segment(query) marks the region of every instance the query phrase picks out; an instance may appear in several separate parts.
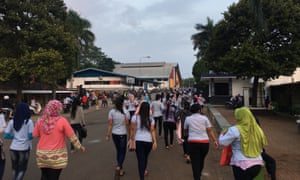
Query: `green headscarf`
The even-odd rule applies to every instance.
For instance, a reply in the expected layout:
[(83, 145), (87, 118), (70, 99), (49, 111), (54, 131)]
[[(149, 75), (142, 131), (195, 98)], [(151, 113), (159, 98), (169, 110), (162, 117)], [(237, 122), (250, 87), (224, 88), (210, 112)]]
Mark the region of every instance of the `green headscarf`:
[(241, 147), (243, 154), (247, 157), (257, 157), (261, 154), (263, 146), (267, 145), (267, 141), (263, 131), (257, 123), (254, 116), (253, 115), (249, 109), (250, 108), (243, 107), (241, 108), (237, 108), (235, 111), (235, 117), (237, 121), (236, 125), (240, 132), (241, 136)]

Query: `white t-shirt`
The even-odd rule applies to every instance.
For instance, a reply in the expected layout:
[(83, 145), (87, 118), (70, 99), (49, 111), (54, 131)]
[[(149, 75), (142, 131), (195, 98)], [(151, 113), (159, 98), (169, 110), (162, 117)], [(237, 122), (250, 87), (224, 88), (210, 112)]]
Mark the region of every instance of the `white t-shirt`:
[(109, 112), (108, 117), (109, 122), (111, 119), (113, 124), (112, 127), (112, 134), (120, 135), (124, 135), (127, 134), (126, 121), (130, 119), (130, 115), (128, 111), (124, 109), (123, 108), (124, 114), (123, 114), (119, 111), (115, 109), (111, 109)]
[(5, 116), (4, 113), (0, 113), (0, 133), (1, 133), (5, 130), (6, 126)]
[(152, 102), (151, 105), (152, 113), (153, 117), (159, 117), (163, 115), (162, 112), (162, 111), (164, 107), (163, 103), (159, 100), (156, 100)]
[(5, 133), (7, 133), (13, 135), (14, 137), (10, 146), (11, 151), (12, 150), (16, 150), (20, 151), (27, 150), (31, 149), (32, 145), (32, 140), (28, 138), (30, 133), (32, 134), (34, 128), (34, 124), (32, 120), (30, 118), (26, 124), (26, 120), (19, 131), (16, 131), (13, 126), (14, 119), (10, 120), (6, 129), (5, 128)]
[(206, 116), (198, 113), (195, 113), (190, 116), (186, 117), (186, 119), (184, 125), (184, 129), (188, 129), (189, 134), (188, 135), (188, 140), (208, 140), (209, 138), (206, 129), (212, 127), (210, 122)]
[[(144, 128), (141, 128), (141, 124), (140, 115), (134, 115), (131, 120), (132, 125), (133, 124), (136, 123), (136, 126), (135, 141), (137, 141), (152, 142), (152, 137), (151, 133), (148, 129)], [(150, 126), (155, 124), (155, 122), (153, 118), (151, 116), (150, 118)]]

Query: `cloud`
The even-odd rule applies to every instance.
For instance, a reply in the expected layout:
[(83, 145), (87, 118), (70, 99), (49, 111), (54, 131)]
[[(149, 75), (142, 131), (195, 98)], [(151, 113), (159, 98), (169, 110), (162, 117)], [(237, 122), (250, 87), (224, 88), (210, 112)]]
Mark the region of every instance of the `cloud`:
[(228, 6), (239, 0), (87, 0), (64, 0), (68, 7), (73, 9), (78, 12), (84, 18), (90, 21), (92, 25), (92, 31), (96, 37), (96, 45), (102, 48), (107, 55), (117, 61), (122, 62), (138, 62), (139, 58), (148, 55), (152, 57), (149, 61), (157, 61), (178, 62), (182, 73), (191, 75), (192, 67), (196, 60), (194, 55), (193, 46), (191, 39), (191, 35), (197, 32), (194, 28), (196, 23), (207, 24), (207, 17), (210, 17), (216, 24), (222, 17), (222, 13), (227, 10)]

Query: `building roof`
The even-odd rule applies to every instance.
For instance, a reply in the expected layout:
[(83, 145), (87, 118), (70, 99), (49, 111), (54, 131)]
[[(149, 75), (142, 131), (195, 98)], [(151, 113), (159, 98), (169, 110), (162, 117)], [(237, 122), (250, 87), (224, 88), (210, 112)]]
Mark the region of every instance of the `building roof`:
[(178, 68), (178, 64), (176, 63), (156, 62), (141, 62), (139, 63), (124, 63), (115, 65), (115, 69), (113, 71), (116, 73), (126, 74), (131, 75), (136, 77), (145, 78), (168, 78), (171, 72), (174, 67)]
[(105, 77), (115, 77), (113, 76), (118, 77), (131, 77), (136, 78), (130, 75), (117, 73), (116, 73), (95, 68), (87, 68), (85, 69), (84, 69), (77, 71), (73, 73), (73, 77), (102, 77), (100, 76)]

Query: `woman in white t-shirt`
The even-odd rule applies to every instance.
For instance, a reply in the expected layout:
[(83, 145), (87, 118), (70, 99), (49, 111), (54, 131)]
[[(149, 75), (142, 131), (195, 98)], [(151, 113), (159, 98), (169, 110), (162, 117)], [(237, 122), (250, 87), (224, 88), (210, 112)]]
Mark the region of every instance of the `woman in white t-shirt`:
[[(2, 139), (0, 137), (0, 179), (2, 179), (4, 173), (5, 165), (5, 157), (4, 152)], [(0, 109), (0, 133), (1, 135), (4, 131), (6, 127), (6, 124), (4, 112)]]
[(193, 174), (194, 180), (199, 180), (201, 177), (201, 175), (204, 165), (205, 158), (209, 150), (209, 136), (212, 138), (216, 149), (217, 148), (219, 147), (218, 142), (215, 134), (212, 128), (212, 126), (210, 122), (207, 117), (201, 113), (201, 105), (199, 104), (193, 104), (190, 109), (192, 115), (185, 118), (184, 126), (185, 136), (188, 136), (188, 150), (191, 160)]
[(149, 155), (151, 151), (151, 149), (155, 150), (157, 147), (156, 141), (155, 128), (154, 127), (155, 123), (154, 119), (150, 116), (150, 104), (147, 102), (143, 101), (140, 105), (138, 112), (132, 117), (131, 122), (130, 138), (130, 142), (135, 142), (135, 150), (138, 163), (138, 168), (140, 180), (144, 180), (144, 176), (148, 174), (147, 166), (148, 158)]
[(125, 159), (127, 148), (127, 133), (129, 130), (129, 124), (130, 116), (129, 112), (123, 107), (124, 100), (122, 95), (115, 100), (115, 108), (114, 108), (109, 111), (108, 118), (108, 127), (106, 136), (106, 140), (109, 141), (111, 134), (117, 153), (117, 159), (116, 176), (123, 176), (124, 174), (123, 167), (123, 163)]
[(10, 154), (12, 165), (12, 179), (23, 179), (24, 176), (26, 171), (29, 159), (30, 151), (32, 147), (32, 141), (33, 137), (32, 135), (34, 127), (34, 124), (30, 117), (32, 115), (31, 114), (28, 103), (19, 103), (16, 108), (16, 111), (13, 119), (10, 120), (4, 132), (4, 137), (7, 139), (12, 139), (12, 141), (10, 145)]

